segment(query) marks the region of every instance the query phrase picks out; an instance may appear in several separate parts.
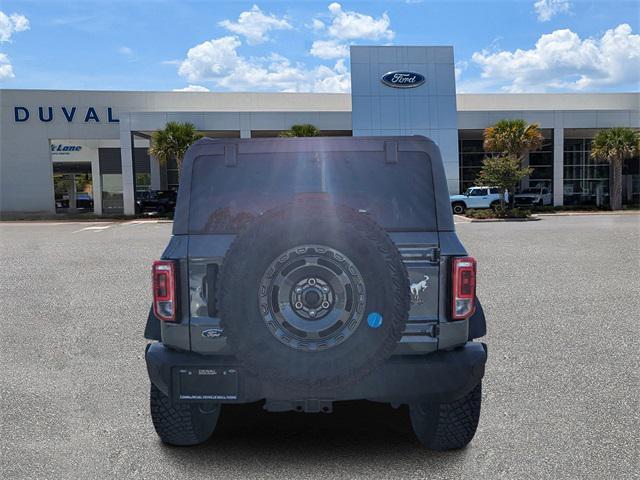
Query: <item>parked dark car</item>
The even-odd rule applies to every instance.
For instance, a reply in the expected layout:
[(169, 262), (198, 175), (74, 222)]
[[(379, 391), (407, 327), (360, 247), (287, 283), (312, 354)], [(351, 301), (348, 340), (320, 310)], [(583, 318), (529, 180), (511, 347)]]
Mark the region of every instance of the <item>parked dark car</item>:
[(76, 208), (81, 209), (93, 210), (94, 204), (93, 197), (88, 193), (84, 192), (76, 193)]
[[(82, 192), (78, 192), (76, 195), (76, 208), (79, 210), (93, 210), (94, 206), (94, 202), (93, 198), (90, 193)], [(70, 198), (69, 194), (55, 194), (55, 203), (56, 209), (70, 209)]]
[(487, 355), (486, 345), (473, 340), (486, 334), (484, 312), (475, 294), (476, 266), (456, 235), (443, 164), (438, 147), (426, 137), (358, 137), (198, 140), (189, 150), (184, 161), (172, 236), (160, 260), (153, 263), (153, 302), (144, 336), (157, 342), (147, 345), (145, 357), (151, 382), (150, 406), (153, 423), (163, 443), (190, 446), (205, 441), (215, 429), (222, 405), (263, 401), (265, 410), (331, 413), (335, 401), (362, 399), (408, 406), (414, 431), (424, 446), (438, 451), (461, 448), (473, 439), (480, 416), (481, 386)]
[(176, 203), (177, 192), (173, 190), (167, 190), (165, 191), (140, 191), (136, 193), (136, 209), (137, 213), (153, 212), (161, 215), (174, 212)]

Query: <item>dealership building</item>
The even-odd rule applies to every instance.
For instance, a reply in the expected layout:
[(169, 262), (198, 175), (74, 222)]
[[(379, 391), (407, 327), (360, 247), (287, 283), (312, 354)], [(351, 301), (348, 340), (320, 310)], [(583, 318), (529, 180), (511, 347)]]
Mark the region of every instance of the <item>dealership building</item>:
[[(376, 47), (355, 46), (351, 48), (351, 94), (306, 93), (125, 92), (110, 91), (0, 90), (0, 214), (65, 212), (93, 210), (97, 214), (134, 214), (139, 191), (177, 189), (178, 173), (175, 163), (161, 164), (147, 153), (150, 136), (170, 121), (191, 122), (205, 136), (231, 138), (273, 137), (295, 124), (311, 123), (327, 136), (426, 135), (440, 146), (451, 194), (459, 192), (472, 185), (486, 153), (482, 149), (482, 130), (501, 119), (520, 119), (539, 124), (545, 139), (543, 146), (524, 159), (534, 171), (522, 186), (544, 186), (552, 191), (554, 205), (608, 203), (610, 168), (589, 158), (590, 142), (599, 130), (618, 126), (640, 129), (640, 93), (564, 94), (456, 94), (453, 47), (392, 46)], [(637, 158), (623, 165), (623, 203), (636, 205), (640, 200), (640, 173)]]

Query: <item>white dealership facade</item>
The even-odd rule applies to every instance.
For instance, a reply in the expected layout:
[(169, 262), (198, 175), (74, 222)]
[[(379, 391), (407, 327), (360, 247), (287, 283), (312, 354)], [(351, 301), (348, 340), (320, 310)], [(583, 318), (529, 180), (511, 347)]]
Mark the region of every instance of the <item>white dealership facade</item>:
[[(640, 93), (553, 94), (456, 94), (453, 47), (386, 47), (351, 47), (352, 94), (76, 91), (32, 90), (0, 90), (0, 214), (54, 213), (68, 210), (70, 189), (73, 207), (79, 205), (83, 194), (91, 199), (91, 209), (98, 214), (134, 214), (136, 191), (173, 189), (178, 185), (175, 165), (161, 165), (147, 154), (150, 135), (170, 121), (190, 122), (207, 137), (272, 137), (294, 124), (309, 123), (318, 127), (324, 135), (426, 135), (440, 145), (451, 194), (471, 186), (482, 162), (482, 130), (500, 119), (519, 118), (540, 124), (546, 143), (526, 160), (534, 170), (528, 185), (543, 183), (551, 188), (555, 205), (605, 202), (608, 194), (609, 171), (606, 165), (597, 164), (589, 158), (590, 141), (600, 129), (622, 126), (640, 129)], [(625, 164), (623, 194), (625, 203), (638, 203), (640, 190), (637, 158)], [(382, 80), (390, 72), (399, 72), (406, 81), (403, 89)]]

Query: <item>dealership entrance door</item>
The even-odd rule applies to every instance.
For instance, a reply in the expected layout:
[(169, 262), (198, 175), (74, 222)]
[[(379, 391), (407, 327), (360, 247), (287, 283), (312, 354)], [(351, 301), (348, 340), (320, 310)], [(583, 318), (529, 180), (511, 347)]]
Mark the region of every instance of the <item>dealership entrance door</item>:
[(81, 213), (94, 212), (93, 187), (91, 166), (91, 162), (57, 162), (53, 161), (53, 176), (55, 203), (55, 207), (56, 213)]

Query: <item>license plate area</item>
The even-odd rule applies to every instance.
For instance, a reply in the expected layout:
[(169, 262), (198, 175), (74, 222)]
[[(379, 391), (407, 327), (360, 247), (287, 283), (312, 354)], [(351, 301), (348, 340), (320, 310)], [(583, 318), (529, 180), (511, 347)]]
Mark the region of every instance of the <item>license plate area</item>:
[(180, 401), (193, 401), (197, 402), (218, 401), (233, 401), (238, 399), (238, 373), (235, 367), (178, 367), (173, 369), (173, 389), (175, 398)]

